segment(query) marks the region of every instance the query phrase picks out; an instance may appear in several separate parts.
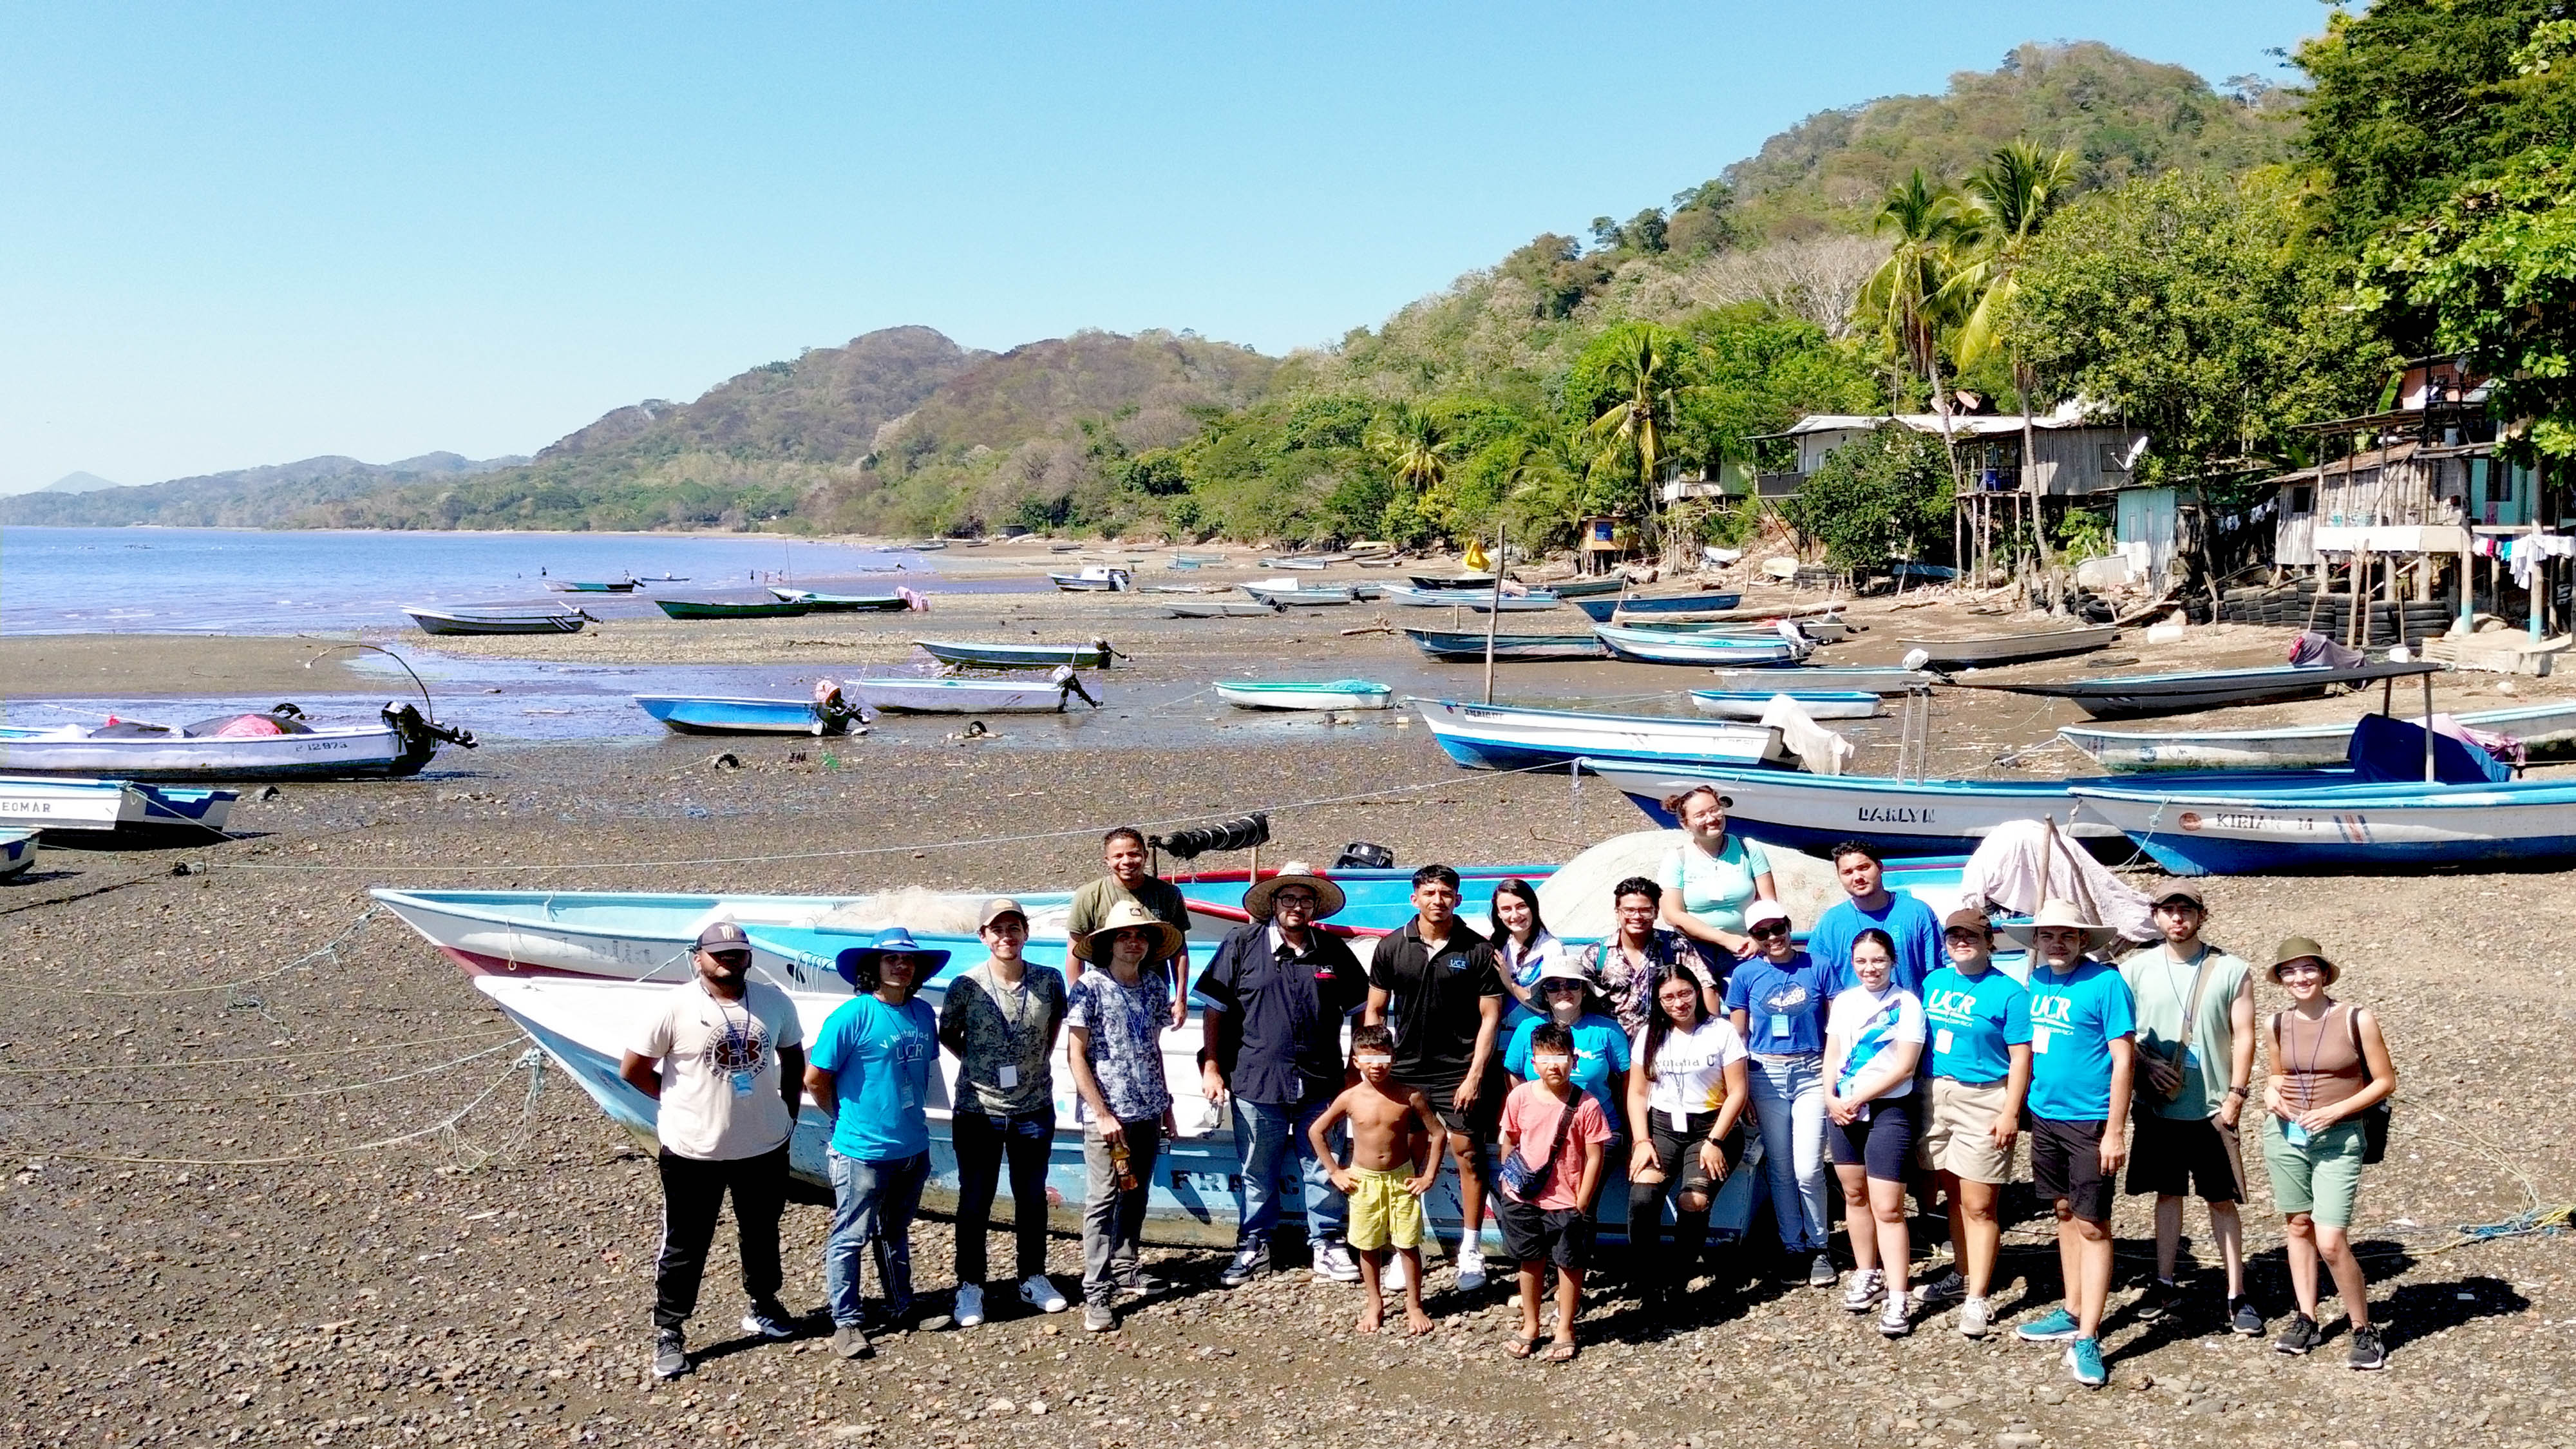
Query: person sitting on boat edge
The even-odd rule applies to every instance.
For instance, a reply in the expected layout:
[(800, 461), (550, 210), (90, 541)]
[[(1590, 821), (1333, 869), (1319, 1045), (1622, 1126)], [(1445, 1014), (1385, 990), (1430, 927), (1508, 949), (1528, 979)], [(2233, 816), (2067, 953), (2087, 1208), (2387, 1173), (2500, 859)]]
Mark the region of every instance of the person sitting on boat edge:
[(1651, 1017), (1656, 992), (1663, 980), (1677, 972), (1699, 983), (1712, 1013), (1723, 1010), (1725, 973), (1710, 947), (1659, 923), (1664, 888), (1646, 877), (1631, 876), (1613, 886), (1615, 930), (1609, 939), (1581, 949), (1575, 958), (1608, 1002), (1623, 1031), (1633, 1036)]
[(691, 954), (695, 978), (667, 992), (619, 1063), (622, 1080), (659, 1104), (657, 1168), (664, 1196), (664, 1234), (656, 1265), (653, 1375), (667, 1381), (691, 1371), (683, 1329), (695, 1306), (721, 1203), (730, 1191), (736, 1220), (742, 1280), (751, 1305), (742, 1329), (773, 1340), (794, 1337), (796, 1322), (778, 1300), (783, 1279), (778, 1232), (788, 1184), (788, 1142), (802, 1099), (803, 1035), (793, 1003), (777, 987), (747, 980), (752, 948), (740, 925), (725, 919), (702, 929)]
[(1783, 1282), (1832, 1288), (1838, 1279), (1828, 1250), (1829, 1206), (1826, 1189), (1824, 1091), (1822, 1077), (1826, 993), (1824, 968), (1794, 943), (1788, 911), (1777, 902), (1759, 901), (1747, 911), (1747, 930), (1759, 953), (1739, 963), (1729, 977), (1725, 1008), (1752, 1056), (1748, 1085), (1765, 1154), (1773, 1214), (1785, 1258)]
[(1115, 1295), (1158, 1292), (1164, 1285), (1141, 1269), (1141, 1233), (1160, 1146), (1177, 1132), (1161, 1046), (1170, 985), (1147, 961), (1168, 944), (1169, 925), (1123, 901), (1079, 947), (1097, 968), (1075, 985), (1066, 1021), (1069, 1066), (1076, 1089), (1086, 1171), (1082, 1281), (1087, 1332), (1116, 1329)]
[(1049, 1211), (1045, 1182), (1057, 1124), (1051, 1065), (1056, 1039), (1067, 1010), (1067, 989), (1061, 972), (1024, 961), (1028, 919), (1017, 901), (1000, 897), (986, 903), (979, 915), (979, 934), (990, 956), (948, 984), (939, 1013), (939, 1043), (958, 1058), (957, 1097), (950, 1124), (958, 1176), (954, 1246), (957, 1281), (953, 1322), (963, 1330), (983, 1323), (988, 1229), (997, 1185), (1006, 1157), (1014, 1201), (1016, 1266), (1021, 1300), (1045, 1313), (1063, 1312), (1068, 1303), (1045, 1274)]
[(1769, 859), (1762, 845), (1729, 832), (1726, 812), (1732, 801), (1704, 783), (1663, 802), (1665, 810), (1681, 822), (1686, 836), (1665, 859), (1656, 877), (1664, 892), (1659, 906), (1663, 924), (1738, 959), (1752, 953), (1753, 943), (1744, 933), (1744, 911), (1756, 899), (1778, 899)]
[(1502, 1027), (1507, 1034), (1524, 1022), (1545, 1016), (1545, 1008), (1534, 992), (1544, 968), (1554, 962), (1572, 959), (1568, 949), (1545, 927), (1535, 888), (1525, 879), (1510, 877), (1496, 883), (1488, 911), (1495, 930), (1492, 940), (1504, 985), (1514, 1004), (1507, 1008)]
[[(1106, 874), (1075, 889), (1069, 905), (1067, 927), (1069, 940), (1098, 930), (1113, 905), (1122, 900), (1135, 900), (1155, 917), (1178, 928), (1185, 944), (1170, 959), (1149, 963), (1166, 974), (1172, 986), (1171, 1025), (1185, 1025), (1188, 1001), (1186, 938), (1191, 926), (1188, 903), (1178, 888), (1148, 871), (1148, 848), (1142, 832), (1135, 826), (1118, 826), (1104, 833), (1102, 847)], [(1068, 986), (1080, 979), (1085, 963), (1069, 957), (1065, 973)]]
[(862, 1299), (861, 1255), (874, 1255), (883, 1299), (880, 1332), (907, 1327), (914, 1311), (909, 1233), (930, 1168), (929, 1135), (925, 1105), (939, 1053), (936, 1015), (917, 996), (919, 985), (946, 965), (949, 952), (921, 948), (902, 927), (881, 932), (871, 946), (842, 951), (835, 965), (858, 994), (834, 1010), (819, 1032), (805, 1075), (806, 1091), (833, 1121), (827, 1162), (835, 1198), (834, 1220), (824, 1250), (825, 1276), (835, 1330), (833, 1350), (845, 1358), (867, 1357), (872, 1351)]
[(1833, 845), (1830, 858), (1847, 897), (1824, 911), (1809, 930), (1807, 950), (1825, 970), (1828, 993), (1837, 994), (1857, 983), (1850, 962), (1850, 947), (1861, 931), (1874, 928), (1885, 932), (1895, 944), (1894, 981), (1918, 998), (1925, 978), (1946, 961), (1941, 924), (1929, 906), (1906, 890), (1888, 887), (1883, 883), (1884, 863), (1876, 848), (1862, 841), (1846, 840)]
[(1201, 1087), (1212, 1109), (1231, 1103), (1237, 1164), (1238, 1242), (1219, 1282), (1238, 1288), (1270, 1264), (1269, 1238), (1282, 1216), (1283, 1175), (1302, 1186), (1306, 1234), (1319, 1273), (1354, 1282), (1359, 1273), (1342, 1241), (1347, 1205), (1312, 1151), (1306, 1130), (1342, 1089), (1345, 1077), (1340, 1034), (1344, 1020), (1368, 995), (1367, 979), (1346, 941), (1316, 925), (1347, 905), (1343, 889), (1299, 861), (1247, 890), (1243, 904), (1253, 920), (1227, 935), (1196, 983), (1196, 993), (1209, 1004), (1202, 1014)]

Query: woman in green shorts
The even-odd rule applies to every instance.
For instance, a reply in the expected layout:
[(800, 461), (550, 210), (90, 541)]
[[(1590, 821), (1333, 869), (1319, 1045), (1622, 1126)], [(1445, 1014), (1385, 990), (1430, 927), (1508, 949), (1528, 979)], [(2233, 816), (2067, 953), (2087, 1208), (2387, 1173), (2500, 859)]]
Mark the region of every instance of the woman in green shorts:
[(2282, 941), (2269, 974), (2290, 995), (2293, 1005), (2270, 1018), (2271, 1063), (2262, 1147), (2276, 1205), (2287, 1217), (2287, 1253), (2299, 1309), (2275, 1347), (2284, 1354), (2305, 1355), (2323, 1341), (2318, 1322), (2318, 1265), (2321, 1257), (2332, 1273), (2353, 1333), (2348, 1363), (2356, 1370), (2384, 1368), (2385, 1348), (2369, 1317), (2366, 1279), (2347, 1242), (2366, 1150), (2364, 1112), (2393, 1094), (2397, 1076), (2376, 1015), (2328, 996), (2340, 970), (2311, 938), (2292, 937)]

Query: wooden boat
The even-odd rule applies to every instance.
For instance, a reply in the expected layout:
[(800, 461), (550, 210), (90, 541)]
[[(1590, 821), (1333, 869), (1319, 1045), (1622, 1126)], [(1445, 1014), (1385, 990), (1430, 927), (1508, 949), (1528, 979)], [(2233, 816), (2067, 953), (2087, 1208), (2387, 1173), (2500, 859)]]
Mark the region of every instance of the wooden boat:
[(2093, 719), (2154, 717), (2224, 707), (2323, 697), (2335, 689), (2425, 675), (2447, 669), (2443, 664), (2419, 661), (2406, 663), (2367, 663), (2347, 668), (2283, 665), (2246, 669), (2112, 676), (2053, 683), (1967, 683), (1963, 686), (2072, 700)]
[(670, 618), (676, 620), (707, 620), (800, 617), (813, 611), (807, 603), (776, 600), (765, 602), (658, 599), (654, 602)]
[(1543, 586), (1563, 599), (1574, 599), (1614, 594), (1629, 586), (1626, 580), (1614, 574), (1592, 579), (1571, 579), (1548, 583)]
[(1357, 679), (1329, 681), (1229, 681), (1216, 684), (1217, 697), (1229, 704), (1245, 709), (1315, 711), (1387, 709), (1392, 701), (1392, 689), (1384, 684)]
[(1025, 683), (944, 678), (890, 677), (843, 680), (844, 696), (854, 705), (885, 712), (974, 714), (1008, 712), (1057, 712), (1067, 708), (1069, 699), (1078, 696), (1096, 708), (1098, 704), (1069, 667), (1059, 667), (1046, 681)]
[(993, 643), (966, 641), (914, 640), (914, 644), (944, 664), (954, 667), (1002, 669), (1069, 666), (1107, 668), (1119, 654), (1105, 639), (1096, 638), (1086, 643), (1054, 644)]
[(1772, 698), (1788, 697), (1813, 719), (1849, 719), (1874, 717), (1882, 712), (1880, 695), (1867, 691), (1811, 691), (1783, 690), (1770, 692), (1752, 691), (1691, 691), (1689, 695), (1696, 710), (1703, 714), (1730, 719), (1759, 720)]
[(562, 634), (579, 633), (593, 618), (577, 609), (507, 608), (460, 607), (437, 609), (421, 606), (403, 606), (403, 610), (425, 634), (437, 636)]
[(1744, 692), (1778, 689), (1792, 691), (1867, 691), (1883, 695), (1902, 694), (1917, 688), (1927, 688), (1938, 682), (1938, 675), (1895, 667), (1836, 667), (1800, 666), (1786, 669), (1719, 669), (1715, 671), (1725, 691)]
[(1380, 592), (1388, 602), (1413, 607), (1457, 607), (1479, 611), (1530, 612), (1555, 608), (1559, 597), (1548, 591), (1528, 591), (1517, 594), (1506, 592), (1498, 597), (1489, 590), (1434, 590), (1386, 584)]
[(171, 834), (187, 839), (221, 838), (238, 795), (231, 790), (142, 785), (114, 780), (59, 778), (0, 777), (0, 826), (83, 836)]
[(1354, 555), (1344, 552), (1335, 553), (1288, 555), (1261, 559), (1261, 566), (1301, 571), (1319, 571), (1336, 564), (1352, 561)]
[(782, 602), (803, 605), (813, 612), (895, 612), (909, 609), (910, 601), (899, 594), (848, 595), (824, 593), (803, 589), (773, 586), (768, 591)]
[[(1608, 658), (1609, 649), (1591, 634), (1553, 635), (1527, 635), (1500, 633), (1492, 636), (1493, 656), (1498, 663)], [(1486, 657), (1487, 637), (1484, 633), (1405, 629), (1406, 636), (1425, 653), (1439, 659), (1456, 662), (1480, 662)]]
[(631, 578), (613, 581), (586, 581), (551, 579), (544, 580), (548, 589), (559, 592), (586, 593), (627, 593), (637, 591), (641, 581)]
[(866, 733), (857, 709), (846, 704), (838, 686), (819, 686), (816, 697), (805, 699), (639, 695), (633, 697), (638, 705), (677, 734), (796, 734), (818, 736)]
[(1597, 623), (1611, 622), (1615, 615), (1679, 614), (1717, 612), (1735, 609), (1742, 602), (1740, 591), (1654, 597), (1620, 595), (1616, 597), (1579, 599), (1578, 606)]
[(1989, 667), (2091, 652), (2108, 646), (2118, 635), (2114, 626), (2101, 626), (2022, 633), (1986, 635), (1954, 639), (1901, 639), (1899, 647), (1908, 653), (1922, 649), (1931, 665), (1949, 667)]
[(1183, 552), (1175, 552), (1170, 556), (1169, 567), (1176, 569), (1191, 569), (1220, 566), (1225, 562), (1224, 556), (1217, 554), (1198, 554)]
[(1257, 602), (1176, 602), (1165, 605), (1172, 618), (1233, 618), (1272, 617), (1284, 611), (1280, 605)]
[(1132, 590), (1132, 576), (1127, 569), (1105, 565), (1087, 565), (1075, 574), (1050, 573), (1046, 576), (1058, 590), (1069, 592), (1123, 592)]
[(1773, 634), (1761, 637), (1695, 634), (1600, 624), (1592, 631), (1618, 657), (1642, 662), (1753, 667), (1771, 664), (1792, 665), (1804, 658), (1811, 646)]
[(1615, 621), (1619, 627), (1636, 627), (1671, 633), (1727, 637), (1764, 638), (1786, 637), (1788, 630), (1815, 645), (1843, 642), (1856, 628), (1840, 617), (1702, 620), (1661, 616), (1651, 616), (1633, 621)]
[[(1595, 757), (1586, 762), (1655, 821), (1669, 827), (1678, 824), (1660, 802), (1704, 783), (1731, 799), (1728, 827), (1760, 842), (1820, 853), (1842, 840), (1857, 839), (1895, 856), (1953, 855), (1972, 851), (1979, 840), (2006, 822), (2068, 816), (2074, 801), (2064, 780), (1905, 780), (1851, 775), (1833, 776), (1706, 764), (1658, 764)], [(2060, 828), (2079, 839), (2120, 840), (2118, 829), (2078, 812)]]
[(387, 704), (377, 724), (315, 727), (291, 703), (263, 713), (219, 716), (177, 728), (123, 721), (102, 726), (70, 725), (47, 729), (0, 726), (0, 773), (82, 776), (108, 780), (213, 781), (403, 777), (415, 774), (447, 743), (474, 748), (471, 731), (438, 725), (409, 704)]
[[(2353, 724), (2337, 724), (2230, 731), (2120, 731), (2070, 726), (2059, 729), (2059, 736), (2108, 770), (2124, 772), (2188, 769), (2325, 767), (2346, 759)], [(2514, 737), (2534, 758), (2566, 753), (2576, 744), (2576, 701), (2559, 701), (2510, 708), (2456, 714), (2452, 719), (2464, 726)]]
[(1562, 764), (1599, 757), (1651, 764), (1658, 761), (1702, 763), (1719, 762), (1751, 768), (1794, 764), (1776, 728), (1663, 716), (1628, 716), (1418, 699), (1410, 701), (1420, 712), (1442, 750), (1462, 767), (1513, 770)]
[(32, 829), (0, 829), (0, 881), (23, 874), (34, 865), (38, 857), (37, 832)]
[(1245, 583), (1238, 586), (1256, 601), (1284, 608), (1346, 605), (1354, 602), (1354, 592), (1349, 586), (1323, 585), (1304, 587), (1291, 580), (1268, 580), (1257, 583)]

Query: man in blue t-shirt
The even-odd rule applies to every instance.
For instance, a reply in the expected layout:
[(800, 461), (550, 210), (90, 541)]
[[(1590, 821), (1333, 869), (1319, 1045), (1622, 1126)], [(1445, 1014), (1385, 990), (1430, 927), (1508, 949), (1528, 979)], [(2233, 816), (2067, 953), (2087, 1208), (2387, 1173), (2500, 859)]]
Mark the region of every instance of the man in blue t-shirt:
[(837, 1207), (823, 1256), (829, 1304), (836, 1327), (833, 1349), (847, 1359), (871, 1354), (862, 1307), (860, 1254), (874, 1250), (888, 1327), (901, 1327), (913, 1313), (909, 1231), (929, 1170), (929, 1137), (924, 1105), (939, 1052), (936, 1015), (916, 997), (919, 984), (946, 964), (948, 952), (920, 948), (907, 931), (897, 928), (882, 933), (871, 946), (842, 952), (837, 967), (860, 993), (834, 1011), (817, 1035), (805, 1076), (807, 1091), (833, 1122), (827, 1161)]
[(2112, 1270), (2111, 1214), (2132, 1088), (2134, 1013), (2132, 995), (2117, 969), (2086, 954), (2107, 944), (2110, 935), (2067, 901), (2045, 901), (2031, 928), (2034, 963), (2028, 985), (2033, 1068), (2028, 1103), (2032, 1124), (2032, 1166), (2035, 1195), (2055, 1204), (2065, 1305), (2016, 1331), (2027, 1342), (2068, 1342), (2066, 1361), (2078, 1382), (2093, 1388), (2108, 1381), (2097, 1340)]
[(1826, 910), (1809, 930), (1807, 951), (1824, 968), (1828, 998), (1858, 984), (1850, 963), (1851, 945), (1864, 928), (1884, 930), (1896, 944), (1892, 982), (1919, 997), (1924, 979), (1944, 962), (1942, 927), (1930, 907), (1910, 893), (1883, 885), (1883, 862), (1872, 845), (1848, 840), (1833, 846), (1832, 861), (1848, 898)]
[(1927, 1052), (1932, 1078), (1927, 1119), (1917, 1143), (1921, 1165), (1935, 1174), (1945, 1198), (1957, 1267), (1917, 1292), (1926, 1304), (1961, 1301), (1958, 1331), (1971, 1338), (1983, 1337), (1991, 1322), (1988, 1292), (1999, 1249), (1998, 1198), (2007, 1180), (2032, 1071), (2030, 1000), (2024, 986), (1991, 964), (1991, 928), (1982, 909), (1962, 908), (1943, 921), (1948, 964), (1930, 974), (1922, 993), (1930, 1039)]

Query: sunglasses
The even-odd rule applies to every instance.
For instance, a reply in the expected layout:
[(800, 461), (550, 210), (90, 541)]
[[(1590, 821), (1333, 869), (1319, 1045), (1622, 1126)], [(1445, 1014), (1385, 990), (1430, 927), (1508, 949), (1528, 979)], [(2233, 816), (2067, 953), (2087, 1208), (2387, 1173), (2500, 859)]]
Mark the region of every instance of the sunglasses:
[(1582, 995), (1589, 989), (1584, 983), (1569, 981), (1553, 981), (1542, 984), (1541, 993), (1548, 995)]
[(1748, 928), (1748, 936), (1757, 939), (1775, 937), (1784, 937), (1790, 935), (1790, 929), (1785, 923), (1771, 922)]

